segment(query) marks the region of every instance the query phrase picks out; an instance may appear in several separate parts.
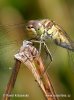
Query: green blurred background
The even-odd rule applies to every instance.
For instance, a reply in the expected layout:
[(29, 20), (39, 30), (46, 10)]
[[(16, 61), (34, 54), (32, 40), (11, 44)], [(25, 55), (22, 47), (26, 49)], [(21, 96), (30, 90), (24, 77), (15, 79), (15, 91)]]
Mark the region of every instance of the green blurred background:
[[(14, 61), (14, 56), (20, 47), (22, 43), (23, 40), (32, 37), (32, 35), (27, 32), (25, 28), (25, 23), (23, 26), (22, 24), (29, 20), (34, 19), (39, 19), (48, 18), (54, 20), (63, 27), (72, 39), (74, 39), (74, 0), (0, 0), (0, 100), (2, 99), (2, 96), (3, 94), (9, 79), (14, 65), (15, 59)], [(53, 56), (53, 61), (51, 65), (49, 65), (50, 67), (48, 71), (51, 81), (56, 92), (60, 97), (58, 98), (61, 100), (74, 100), (74, 59), (74, 54), (72, 53), (68, 55), (67, 50), (64, 49), (60, 47), (58, 47), (49, 41), (47, 43), (51, 52)], [(28, 70), (26, 66), (22, 64), (19, 72), (18, 75), (15, 86), (12, 93), (15, 94), (24, 94), (29, 96), (27, 97), (12, 97), (11, 100), (45, 100), (44, 96), (43, 96), (42, 92), (39, 87), (30, 71)], [(61, 95), (66, 95), (66, 97), (62, 97)], [(46, 60), (45, 63), (47, 62)], [(55, 49), (56, 48), (58, 49)]]

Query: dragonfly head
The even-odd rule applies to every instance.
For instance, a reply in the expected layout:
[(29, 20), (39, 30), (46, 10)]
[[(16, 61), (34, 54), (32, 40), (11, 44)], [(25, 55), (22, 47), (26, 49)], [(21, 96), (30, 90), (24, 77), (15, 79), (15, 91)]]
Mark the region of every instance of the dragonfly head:
[(40, 21), (38, 20), (32, 20), (28, 22), (27, 26), (27, 30), (30, 31), (34, 32), (34, 34), (39, 35), (43, 34), (44, 28)]

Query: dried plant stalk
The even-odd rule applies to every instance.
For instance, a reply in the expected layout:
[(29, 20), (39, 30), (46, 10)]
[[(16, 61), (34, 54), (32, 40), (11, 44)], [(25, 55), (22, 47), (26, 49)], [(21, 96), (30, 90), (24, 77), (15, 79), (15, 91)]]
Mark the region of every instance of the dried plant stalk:
[(11, 76), (7, 86), (3, 100), (10, 100), (10, 97), (7, 95), (10, 95), (12, 91), (12, 90), (14, 87), (15, 82), (17, 77), (17, 73), (18, 74), (21, 62), (25, 64), (29, 69), (32, 73), (34, 75), (35, 79), (39, 85), (44, 94), (44, 95), (46, 99), (47, 100), (58, 100), (58, 98), (56, 96), (50, 80), (47, 73), (45, 72), (44, 74), (45, 68), (45, 67), (41, 58), (37, 50), (32, 44), (32, 42), (28, 41), (23, 41), (23, 46), (20, 48), (19, 52), (15, 55), (16, 63)]
[(12, 90), (14, 87), (16, 80), (20, 67), (21, 62), (20, 61), (16, 59), (14, 68), (13, 69), (10, 79), (8, 83), (4, 94), (3, 95), (3, 100), (10, 100), (10, 96), (9, 95), (11, 94)]
[(47, 73), (45, 72), (44, 74), (45, 68), (45, 67), (41, 58), (37, 50), (33, 45), (32, 47), (32, 43), (29, 41), (25, 41), (24, 40), (23, 45), (21, 48), (19, 53), (15, 55), (15, 58), (19, 60), (25, 64), (29, 69), (32, 73), (34, 75), (35, 79), (41, 88), (43, 92), (45, 97), (46, 97), (46, 100), (58, 100), (58, 98), (57, 98), (53, 88), (50, 80)]

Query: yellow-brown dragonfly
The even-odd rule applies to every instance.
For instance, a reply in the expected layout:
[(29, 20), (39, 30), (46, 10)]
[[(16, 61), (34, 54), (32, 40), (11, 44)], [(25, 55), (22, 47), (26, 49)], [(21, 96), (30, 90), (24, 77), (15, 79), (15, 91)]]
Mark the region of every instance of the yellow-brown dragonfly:
[[(20, 44), (21, 43), (23, 42), (20, 42), (24, 40), (24, 36), (25, 34), (23, 35), (21, 34), (25, 32), (21, 32), (21, 30), (17, 32), (17, 31), (14, 30), (18, 28), (19, 29), (23, 27), (24, 29), (25, 27), (25, 30), (31, 31), (33, 32), (35, 36), (34, 36), (35, 38), (30, 40), (33, 42), (35, 42), (39, 43), (39, 52), (41, 52), (41, 48), (42, 44), (43, 44), (45, 48), (47, 53), (48, 53), (49, 56), (51, 61), (52, 61), (52, 56), (50, 51), (46, 43), (46, 40), (50, 40), (53, 41), (54, 45), (55, 43), (56, 45), (67, 49), (67, 50), (74, 51), (74, 43), (70, 38), (67, 33), (62, 29), (64, 28), (62, 28), (57, 24), (53, 21), (48, 19), (43, 19), (41, 20), (31, 20), (26, 24), (23, 23), (19, 25), (18, 24), (12, 25), (13, 24), (9, 25), (5, 25), (5, 28), (0, 25), (1, 29), (0, 35), (1, 33), (0, 40), (2, 42), (3, 42), (3, 44), (1, 43), (0, 44), (0, 48), (4, 48), (2, 49), (0, 49), (3, 53), (4, 50), (4, 52), (3, 55), (5, 56), (7, 56), (8, 55), (9, 57), (9, 54), (8, 49), (4, 49), (5, 48), (11, 47), (10, 48), (11, 53), (12, 51), (16, 51), (17, 53), (16, 48), (16, 46)], [(12, 45), (14, 45), (14, 49), (13, 50)], [(4, 54), (6, 54), (7, 51), (8, 53), (7, 55), (5, 55)], [(3, 45), (5, 46), (2, 45), (4, 44), (8, 44), (7, 45)], [(7, 34), (6, 31), (3, 30), (7, 30)], [(7, 46), (9, 45), (10, 43), (10, 46)], [(3, 36), (2, 34), (3, 32)], [(13, 36), (14, 34), (14, 38)]]

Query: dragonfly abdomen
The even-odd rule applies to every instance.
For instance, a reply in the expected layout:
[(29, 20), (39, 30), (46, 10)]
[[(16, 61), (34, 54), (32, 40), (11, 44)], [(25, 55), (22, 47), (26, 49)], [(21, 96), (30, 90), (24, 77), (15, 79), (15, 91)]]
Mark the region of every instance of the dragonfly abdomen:
[(55, 39), (54, 41), (56, 45), (60, 46), (69, 50), (74, 51), (74, 44), (71, 43), (69, 44), (65, 42), (58, 41)]

